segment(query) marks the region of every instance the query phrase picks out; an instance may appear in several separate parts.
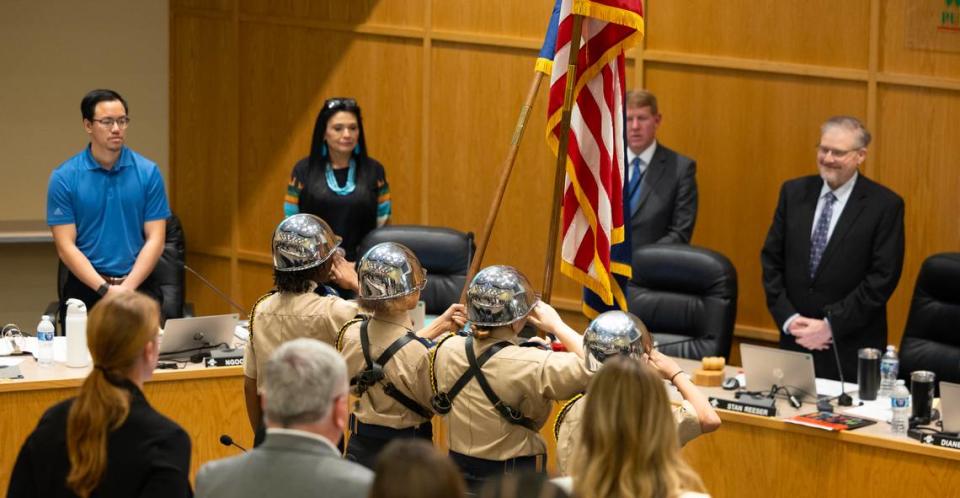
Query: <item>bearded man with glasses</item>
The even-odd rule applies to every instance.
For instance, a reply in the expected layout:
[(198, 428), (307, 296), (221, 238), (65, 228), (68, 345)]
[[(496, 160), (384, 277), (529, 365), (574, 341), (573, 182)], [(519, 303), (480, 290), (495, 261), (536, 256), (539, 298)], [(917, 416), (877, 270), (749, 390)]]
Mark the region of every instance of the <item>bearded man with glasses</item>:
[(858, 169), (866, 158), (871, 136), (861, 122), (854, 117), (836, 116), (822, 124), (820, 141), (816, 148), (819, 174), (786, 181), (782, 186), (776, 211), (761, 253), (764, 286), (769, 310), (780, 331), (780, 348), (813, 353), (816, 376), (838, 380), (837, 362), (830, 348), (836, 348), (845, 380), (856, 379), (857, 351), (866, 347), (883, 349), (887, 342), (886, 304), (900, 279), (904, 254), (904, 201), (898, 194), (864, 176)]
[(81, 101), (82, 124), (90, 140), (86, 148), (60, 165), (51, 173), (47, 197), (47, 223), (51, 228), (58, 255), (69, 271), (61, 296), (60, 315), (62, 324), (65, 312), (64, 302), (70, 298), (80, 299), (90, 308), (108, 294), (139, 290), (161, 302), (160, 288), (149, 277), (163, 250), (165, 239), (166, 219), (171, 215), (161, 174), (156, 164), (125, 146), (126, 131), (130, 122), (127, 103), (118, 93), (111, 90), (99, 89), (88, 93)]

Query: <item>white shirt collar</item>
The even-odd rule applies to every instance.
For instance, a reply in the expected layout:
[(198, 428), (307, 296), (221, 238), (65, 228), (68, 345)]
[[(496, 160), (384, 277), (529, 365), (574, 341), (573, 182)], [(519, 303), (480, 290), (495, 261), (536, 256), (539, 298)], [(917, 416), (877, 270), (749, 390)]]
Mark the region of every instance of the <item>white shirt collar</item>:
[(835, 190), (831, 190), (828, 184), (824, 180), (820, 193), (819, 198), (821, 198), (828, 192), (832, 191), (837, 200), (844, 204), (852, 192), (854, 186), (859, 175), (857, 170), (854, 175), (845, 183)]
[(341, 451), (326, 438), (318, 434), (302, 430), (282, 428), (267, 428), (266, 430), (267, 434), (279, 434), (299, 437), (316, 440), (321, 442), (334, 451), (339, 454)]
[(657, 147), (657, 142), (655, 139), (649, 146), (638, 155), (633, 153), (632, 149), (627, 146), (627, 160), (626, 167), (628, 179), (632, 173), (632, 169), (631, 165), (635, 157), (639, 157), (641, 161), (640, 171), (645, 171), (650, 164)]

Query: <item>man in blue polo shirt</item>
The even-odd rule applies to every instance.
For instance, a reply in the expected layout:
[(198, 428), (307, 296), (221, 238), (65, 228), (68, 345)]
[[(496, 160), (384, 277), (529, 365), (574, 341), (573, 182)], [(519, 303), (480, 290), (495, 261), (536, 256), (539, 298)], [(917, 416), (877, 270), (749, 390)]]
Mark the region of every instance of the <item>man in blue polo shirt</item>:
[(51, 228), (59, 257), (70, 271), (64, 286), (60, 314), (63, 319), (65, 299), (77, 298), (85, 302), (89, 310), (101, 298), (113, 293), (139, 290), (161, 301), (161, 292), (150, 276), (163, 250), (165, 238), (165, 224), (170, 212), (161, 175), (156, 164), (124, 146), (126, 130), (130, 121), (125, 100), (116, 92), (109, 90), (92, 90), (81, 101), (82, 122), (90, 141), (86, 149), (66, 161), (52, 172), (48, 186), (47, 221)]

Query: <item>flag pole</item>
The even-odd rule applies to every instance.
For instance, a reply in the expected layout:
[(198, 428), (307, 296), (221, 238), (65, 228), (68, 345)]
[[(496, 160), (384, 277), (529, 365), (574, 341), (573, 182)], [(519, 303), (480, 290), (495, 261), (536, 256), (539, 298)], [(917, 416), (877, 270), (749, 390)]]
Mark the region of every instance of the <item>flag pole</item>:
[(567, 72), (567, 76), (561, 120), (559, 124), (560, 129), (552, 204), (552, 210), (548, 233), (544, 275), (541, 299), (549, 304), (551, 299), (555, 257), (565, 175), (565, 169), (568, 153), (570, 124), (572, 112), (573, 94), (577, 78), (576, 64), (580, 46), (583, 19), (583, 15), (573, 15), (573, 22)]
[(500, 180), (487, 216), (484, 228), (479, 238), (477, 248), (471, 263), (464, 286), (460, 296), (460, 302), (465, 304), (467, 290), (470, 282), (479, 270), (492, 233), (493, 228), (519, 151), (519, 146), (539, 90), (544, 75), (541, 71), (536, 71), (526, 98), (521, 108), (508, 153), (503, 163)]

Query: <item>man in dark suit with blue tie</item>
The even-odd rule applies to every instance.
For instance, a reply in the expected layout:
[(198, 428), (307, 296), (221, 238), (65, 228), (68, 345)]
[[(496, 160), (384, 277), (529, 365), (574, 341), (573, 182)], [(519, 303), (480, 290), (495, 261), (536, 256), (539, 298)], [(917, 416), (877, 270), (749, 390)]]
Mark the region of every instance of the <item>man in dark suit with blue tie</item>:
[(857, 350), (866, 347), (883, 349), (887, 340), (886, 302), (894, 291), (901, 275), (904, 252), (904, 202), (898, 194), (858, 173), (858, 168), (866, 158), (871, 136), (859, 120), (846, 116), (832, 117), (822, 125), (817, 152), (819, 174), (786, 181), (782, 186), (776, 211), (761, 254), (767, 305), (780, 331), (780, 345), (783, 349), (813, 352), (817, 377), (839, 379), (832, 347), (839, 353), (845, 380), (856, 381)]
[(679, 154), (657, 142), (656, 131), (662, 119), (655, 95), (644, 90), (635, 90), (627, 93), (626, 101), (627, 113), (626, 131), (627, 137), (627, 176), (625, 197), (628, 201), (632, 247), (656, 243), (690, 243), (696, 219), (698, 198), (696, 179), (696, 164), (694, 160)]

